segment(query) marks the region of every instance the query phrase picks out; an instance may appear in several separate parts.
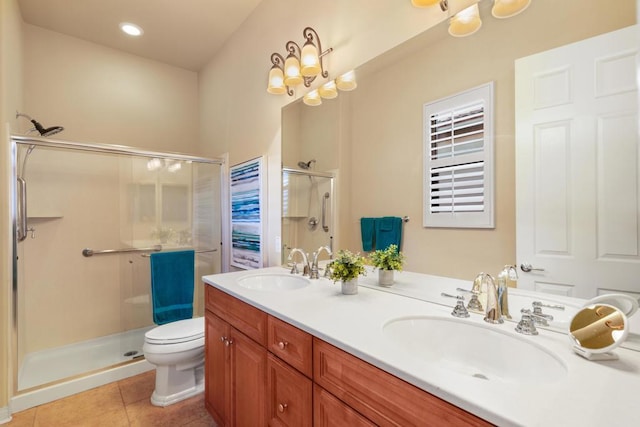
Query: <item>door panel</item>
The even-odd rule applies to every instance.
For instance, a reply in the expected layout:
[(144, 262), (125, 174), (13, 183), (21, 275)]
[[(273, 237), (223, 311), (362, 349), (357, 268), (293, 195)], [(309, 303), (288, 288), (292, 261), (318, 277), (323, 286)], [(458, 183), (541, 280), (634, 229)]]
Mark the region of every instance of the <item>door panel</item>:
[(516, 64), (516, 171), (517, 263), (530, 263), (534, 269), (529, 272), (520, 271), (519, 284), (522, 288), (585, 298), (608, 292), (624, 292), (640, 297), (640, 249), (639, 210), (640, 194), (637, 91), (636, 85), (637, 27), (633, 26), (518, 60)]

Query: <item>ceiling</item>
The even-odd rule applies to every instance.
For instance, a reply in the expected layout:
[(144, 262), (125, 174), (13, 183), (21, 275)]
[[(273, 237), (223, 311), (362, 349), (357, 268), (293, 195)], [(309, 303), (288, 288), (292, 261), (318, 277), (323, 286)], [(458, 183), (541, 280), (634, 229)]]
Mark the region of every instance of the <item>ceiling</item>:
[[(261, 0), (18, 0), (23, 19), (26, 23), (45, 28), (53, 31), (194, 71), (200, 70), (216, 53), (259, 4)], [(145, 31), (141, 37), (135, 38), (122, 33), (119, 28), (120, 22), (133, 22)]]

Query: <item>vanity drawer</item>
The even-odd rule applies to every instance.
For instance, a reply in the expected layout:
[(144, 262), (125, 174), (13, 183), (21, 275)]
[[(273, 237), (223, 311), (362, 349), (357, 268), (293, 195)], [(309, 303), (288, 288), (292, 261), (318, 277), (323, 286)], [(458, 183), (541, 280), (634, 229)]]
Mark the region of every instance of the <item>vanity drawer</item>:
[(314, 382), (378, 425), (383, 426), (412, 426), (427, 425), (450, 426), (487, 426), (491, 424), (444, 401), (386, 372), (343, 351), (315, 337), (313, 347), (314, 369)]
[(314, 427), (340, 427), (344, 426), (355, 427), (375, 427), (375, 425), (351, 408), (325, 390), (318, 386), (314, 385), (313, 397)]
[(313, 391), (312, 381), (284, 363), (272, 354), (268, 353), (267, 362), (268, 426), (312, 427), (313, 423), (313, 410), (312, 403)]
[(309, 334), (295, 327), (272, 316), (268, 316), (268, 350), (308, 377), (312, 378), (312, 336)]
[(267, 314), (260, 310), (210, 285), (205, 285), (206, 293), (206, 298), (205, 305), (206, 309), (212, 312), (261, 345), (266, 347), (267, 339)]

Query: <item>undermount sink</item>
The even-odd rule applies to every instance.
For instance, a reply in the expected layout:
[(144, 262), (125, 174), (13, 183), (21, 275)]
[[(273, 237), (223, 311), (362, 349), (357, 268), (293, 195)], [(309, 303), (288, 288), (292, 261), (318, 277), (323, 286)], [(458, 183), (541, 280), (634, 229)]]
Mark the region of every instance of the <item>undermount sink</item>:
[(246, 276), (238, 279), (238, 284), (243, 287), (248, 289), (266, 291), (289, 291), (299, 289), (308, 286), (311, 282), (306, 278), (289, 274), (259, 274), (257, 275)]
[(425, 362), (460, 374), (485, 380), (512, 383), (550, 383), (558, 380), (567, 375), (567, 369), (563, 362), (541, 346), (496, 329), (494, 325), (481, 325), (457, 319), (448, 319), (440, 317), (418, 316), (393, 319), (383, 326), (383, 334), (400, 349)]

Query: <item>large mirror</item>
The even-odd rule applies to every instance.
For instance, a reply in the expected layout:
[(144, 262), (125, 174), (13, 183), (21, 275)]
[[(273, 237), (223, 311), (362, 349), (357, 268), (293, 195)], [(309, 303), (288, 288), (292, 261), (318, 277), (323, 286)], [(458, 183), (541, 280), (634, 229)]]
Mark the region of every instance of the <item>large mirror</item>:
[[(517, 208), (517, 195), (521, 196), (516, 181), (516, 131), (516, 63), (519, 59), (631, 26), (636, 23), (636, 0), (621, 0), (613, 3), (596, 0), (533, 0), (526, 12), (508, 19), (497, 19), (491, 16), (491, 1), (479, 2), (483, 27), (470, 37), (456, 38), (449, 36), (447, 20), (357, 69), (358, 87), (354, 92), (340, 92), (338, 98), (324, 101), (320, 107), (309, 107), (298, 101), (283, 108), (283, 130), (282, 153), (284, 167), (296, 168), (299, 161), (318, 160), (314, 164), (316, 171), (335, 173), (336, 223), (334, 247), (361, 251), (360, 217), (397, 216), (411, 218), (404, 226), (402, 248), (408, 259), (407, 270), (471, 281), (479, 271), (497, 274), (505, 264), (519, 264), (530, 261), (535, 269), (527, 273), (520, 271), (521, 282), (533, 278), (537, 290), (584, 298), (593, 297), (571, 287), (563, 288), (547, 278), (551, 268), (539, 272), (536, 260), (524, 260), (517, 257), (517, 226), (521, 212)], [(495, 119), (494, 165), (495, 177), (495, 229), (424, 228), (422, 224), (423, 160), (423, 104), (494, 81)], [(640, 277), (639, 231), (637, 227), (617, 231), (617, 236), (628, 236), (627, 252), (614, 258), (618, 265), (627, 262), (624, 274)], [(607, 272), (608, 283), (594, 283), (588, 292), (602, 293), (617, 289), (640, 298), (640, 281), (620, 287), (619, 270)], [(619, 138), (631, 140), (631, 158), (637, 169), (637, 120), (635, 127), (616, 127)], [(577, 267), (569, 270), (581, 282), (589, 281), (593, 274)], [(600, 183), (573, 182), (573, 189), (580, 191), (591, 189)], [(637, 209), (638, 183), (632, 181), (631, 204)], [(570, 205), (569, 210), (597, 210), (596, 205)], [(571, 258), (567, 253), (550, 251), (549, 258)], [(594, 265), (608, 255), (594, 254)], [(619, 148), (607, 146), (605, 153), (611, 153)]]

